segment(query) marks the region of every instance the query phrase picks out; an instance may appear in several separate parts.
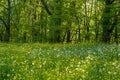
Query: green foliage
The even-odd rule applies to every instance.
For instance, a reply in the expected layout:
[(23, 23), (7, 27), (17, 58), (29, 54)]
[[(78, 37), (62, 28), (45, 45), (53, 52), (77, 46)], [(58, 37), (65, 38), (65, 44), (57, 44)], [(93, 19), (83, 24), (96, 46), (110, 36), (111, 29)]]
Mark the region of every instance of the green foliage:
[[(9, 38), (10, 42), (43, 42), (66, 43), (66, 41), (70, 42), (76, 42), (93, 41), (101, 42), (102, 37), (100, 36), (103, 36), (103, 33), (107, 33), (107, 31), (104, 31), (104, 26), (105, 24), (106, 28), (105, 26), (106, 29), (110, 29), (112, 25), (119, 26), (119, 11), (119, 4), (120, 4), (118, 0), (86, 0), (82, 1), (78, 0), (20, 0), (0, 0), (0, 41), (5, 41), (5, 38)], [(117, 37), (119, 41), (119, 37), (118, 37), (120, 33), (115, 31), (113, 28), (113, 32), (114, 33), (110, 32), (111, 42), (115, 42), (115, 36), (113, 36), (117, 33)], [(9, 30), (6, 26), (8, 25), (8, 20), (9, 20), (10, 24), (9, 24), (10, 31), (6, 31)], [(106, 5), (105, 2), (107, 3), (111, 1), (113, 1), (114, 2)], [(10, 8), (7, 4), (8, 1), (10, 1)], [(7, 32), (8, 33), (10, 37), (6, 37)], [(9, 8), (10, 12), (8, 13), (7, 8)], [(116, 15), (117, 17), (118, 19), (118, 20), (115, 20)], [(22, 38), (26, 37), (26, 40)], [(9, 16), (10, 20), (8, 18), (8, 14)], [(109, 32), (110, 30), (108, 30), (108, 34)], [(24, 35), (26, 32), (26, 36)], [(118, 28), (119, 32), (119, 27)]]
[(119, 80), (120, 78), (120, 46), (115, 45), (93, 44), (83, 44), (77, 45), (69, 44), (65, 45), (57, 44), (52, 45), (50, 44), (41, 44), (37, 43), (33, 44), (12, 44), (0, 43), (0, 79), (3, 80), (17, 80), (21, 79), (24, 80), (48, 80), (48, 79), (53, 80), (96, 80), (94, 79), (101, 80)]

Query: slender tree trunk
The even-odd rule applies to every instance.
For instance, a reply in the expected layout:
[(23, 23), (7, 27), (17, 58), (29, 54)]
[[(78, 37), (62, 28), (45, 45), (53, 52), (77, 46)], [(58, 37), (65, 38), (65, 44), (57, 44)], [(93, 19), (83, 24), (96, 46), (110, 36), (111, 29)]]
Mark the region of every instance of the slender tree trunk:
[(51, 22), (52, 27), (51, 31), (52, 29), (51, 33), (52, 31), (51, 39), (53, 39), (52, 42), (55, 43), (60, 43), (61, 41), (61, 17), (60, 17), (62, 13), (62, 12), (61, 8), (62, 10), (61, 6), (62, 8), (62, 4), (61, 0), (55, 0), (55, 1), (54, 5), (55, 3), (54, 10), (51, 17), (53, 21), (51, 21), (52, 23)]
[(95, 0), (95, 8), (94, 6), (95, 12), (95, 41), (97, 42), (98, 41), (99, 33), (99, 29), (97, 17), (97, 8), (98, 4), (97, 6), (98, 1)]
[(78, 28), (78, 41), (81, 42), (81, 36), (80, 25)]
[(84, 32), (86, 32), (85, 36), (85, 40), (88, 41), (89, 41), (89, 20), (87, 16), (88, 16), (87, 11), (87, 2), (88, 1), (84, 0), (85, 10), (84, 9), (85, 14), (84, 25), (86, 31)]
[(115, 31), (114, 38), (117, 45), (118, 43), (118, 26), (117, 28), (118, 16), (120, 15), (120, 11), (116, 12), (116, 13), (114, 17), (114, 20), (112, 26), (113, 27), (115, 27)]
[(3, 39), (2, 35), (4, 34), (0, 33), (0, 42), (4, 41), (3, 40)]
[(111, 4), (115, 1), (113, 0), (105, 0), (105, 9), (103, 13), (103, 17), (102, 26), (103, 30), (102, 35), (102, 42), (106, 43), (110, 43), (111, 35), (112, 31), (113, 32), (115, 25), (111, 26), (112, 25), (111, 22), (111, 17), (112, 19), (111, 14)]
[(68, 29), (67, 32), (67, 43), (71, 42), (70, 37), (70, 29)]
[(102, 35), (102, 42), (106, 42), (104, 43), (110, 42), (110, 34), (109, 30), (110, 24), (109, 16), (106, 15), (110, 13), (110, 8), (109, 7), (105, 7), (105, 10), (103, 14), (103, 19), (102, 26), (103, 30)]
[(118, 34), (117, 25), (115, 28), (115, 41), (117, 45), (118, 43)]
[(9, 42), (10, 40), (10, 22), (11, 18), (10, 20), (11, 9), (10, 11), (11, 7), (10, 4), (11, 6), (11, 1), (9, 0), (7, 2), (8, 7), (7, 10), (7, 20), (5, 28), (6, 27), (5, 40), (5, 42)]

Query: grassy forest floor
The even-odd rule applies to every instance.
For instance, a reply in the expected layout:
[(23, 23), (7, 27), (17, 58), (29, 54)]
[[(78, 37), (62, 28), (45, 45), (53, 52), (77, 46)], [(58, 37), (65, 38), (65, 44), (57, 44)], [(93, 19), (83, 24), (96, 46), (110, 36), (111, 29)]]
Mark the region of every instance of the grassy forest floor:
[(120, 80), (120, 45), (116, 45), (114, 44), (110, 45), (106, 44), (79, 44), (75, 45), (71, 44), (41, 44), (37, 43), (31, 44), (26, 44), (0, 43), (0, 80)]

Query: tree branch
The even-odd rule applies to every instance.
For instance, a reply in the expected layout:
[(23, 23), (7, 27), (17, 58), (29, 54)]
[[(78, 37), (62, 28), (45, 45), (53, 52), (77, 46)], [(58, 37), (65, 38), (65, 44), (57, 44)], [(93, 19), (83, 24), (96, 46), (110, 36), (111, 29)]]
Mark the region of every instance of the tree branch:
[(117, 24), (118, 20), (118, 13), (116, 12), (115, 16), (114, 14), (114, 18), (111, 28), (110, 27), (109, 31), (111, 34), (113, 30)]
[(116, 0), (111, 0), (110, 4), (111, 4)]
[(0, 6), (6, 9), (8, 8), (4, 5), (0, 3)]
[(1, 22), (2, 21), (5, 26), (6, 28), (7, 26), (7, 25), (5, 21), (0, 17)]
[(48, 7), (44, 0), (41, 0), (41, 2), (44, 7), (46, 11), (49, 15), (53, 15), (52, 14), (48, 8)]

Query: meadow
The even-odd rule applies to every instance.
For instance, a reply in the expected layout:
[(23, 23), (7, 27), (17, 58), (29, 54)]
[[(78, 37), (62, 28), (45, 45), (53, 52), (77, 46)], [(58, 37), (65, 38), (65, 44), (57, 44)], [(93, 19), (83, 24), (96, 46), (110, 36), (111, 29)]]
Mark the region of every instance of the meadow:
[(26, 43), (22, 44), (8, 43), (0, 43), (0, 80), (120, 80), (120, 45), (110, 44), (112, 45), (104, 44), (43, 44), (37, 43), (31, 44)]

